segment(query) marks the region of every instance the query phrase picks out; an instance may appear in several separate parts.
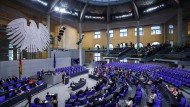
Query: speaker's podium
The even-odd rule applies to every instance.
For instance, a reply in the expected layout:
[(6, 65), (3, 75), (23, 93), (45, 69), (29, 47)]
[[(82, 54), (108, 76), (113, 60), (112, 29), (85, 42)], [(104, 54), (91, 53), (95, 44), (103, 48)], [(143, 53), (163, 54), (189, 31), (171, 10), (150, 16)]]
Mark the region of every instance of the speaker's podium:
[(62, 82), (62, 75), (60, 74), (54, 73), (56, 72), (51, 71), (51, 73), (48, 73), (44, 75), (44, 80), (43, 78), (44, 82), (47, 82), (45, 83), (53, 85), (61, 82)]

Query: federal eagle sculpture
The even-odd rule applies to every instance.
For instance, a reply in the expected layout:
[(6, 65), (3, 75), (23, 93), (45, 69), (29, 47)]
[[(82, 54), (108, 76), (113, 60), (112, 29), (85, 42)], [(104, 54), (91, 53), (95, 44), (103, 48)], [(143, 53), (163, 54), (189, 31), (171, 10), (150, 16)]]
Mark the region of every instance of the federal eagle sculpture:
[(8, 39), (12, 40), (9, 42), (21, 50), (27, 50), (27, 52), (34, 52), (41, 51), (41, 52), (47, 48), (50, 42), (50, 36), (49, 32), (45, 26), (41, 23), (39, 23), (38, 28), (34, 20), (29, 20), (30, 23), (28, 27), (27, 22), (28, 21), (24, 18), (19, 18), (14, 20), (9, 23), (8, 22), (7, 29), (7, 35), (9, 36)]

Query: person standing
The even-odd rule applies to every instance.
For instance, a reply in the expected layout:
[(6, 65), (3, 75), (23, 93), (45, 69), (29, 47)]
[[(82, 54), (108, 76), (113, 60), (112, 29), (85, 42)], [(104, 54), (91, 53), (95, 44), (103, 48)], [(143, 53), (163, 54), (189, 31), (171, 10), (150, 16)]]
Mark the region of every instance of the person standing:
[(31, 102), (32, 96), (30, 92), (30, 91), (29, 89), (26, 93), (26, 97), (28, 101), (26, 105), (24, 106), (26, 107), (27, 104), (29, 104), (29, 107)]
[(62, 75), (62, 79), (63, 85), (65, 82), (65, 77), (66, 75), (64, 71)]

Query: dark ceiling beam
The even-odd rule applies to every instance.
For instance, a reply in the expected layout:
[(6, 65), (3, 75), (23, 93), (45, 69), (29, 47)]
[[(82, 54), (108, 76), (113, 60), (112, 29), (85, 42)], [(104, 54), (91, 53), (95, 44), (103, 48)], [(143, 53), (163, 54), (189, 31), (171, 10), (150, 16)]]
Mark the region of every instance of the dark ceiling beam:
[(54, 0), (50, 7), (49, 11), (48, 12), (48, 13), (52, 12), (54, 8), (57, 4), (57, 3), (61, 1), (59, 0)]
[(107, 23), (110, 23), (110, 5), (108, 5), (107, 8)]
[(173, 6), (180, 7), (180, 1), (178, 0), (169, 0), (175, 5)]
[(86, 10), (88, 6), (88, 4), (86, 3), (81, 12), (80, 16), (80, 20), (81, 22), (84, 18), (86, 11)]
[(139, 18), (139, 14), (137, 6), (134, 1), (135, 0), (132, 0), (131, 3), (133, 10), (134, 15), (136, 20), (139, 20), (140, 16)]

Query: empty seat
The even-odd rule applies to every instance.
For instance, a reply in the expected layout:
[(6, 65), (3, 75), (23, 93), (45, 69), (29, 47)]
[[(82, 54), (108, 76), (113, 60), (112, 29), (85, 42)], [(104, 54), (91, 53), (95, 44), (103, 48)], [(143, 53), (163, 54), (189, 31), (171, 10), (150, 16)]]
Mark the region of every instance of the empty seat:
[(26, 86), (26, 90), (29, 90), (30, 88), (30, 86)]
[(9, 98), (14, 96), (14, 93), (13, 92), (9, 92), (8, 97), (9, 95)]
[(5, 96), (0, 96), (0, 103), (4, 101), (5, 101)]
[(21, 86), (21, 83), (19, 83), (17, 84), (16, 85), (17, 88)]
[(9, 90), (11, 90), (15, 88), (13, 86), (9, 86), (8, 89)]
[(65, 107), (72, 107), (72, 104), (65, 104)]
[(14, 84), (14, 80), (12, 80), (11, 79), (10, 84)]
[(8, 85), (8, 83), (7, 82), (3, 82), (2, 85), (4, 87)]

